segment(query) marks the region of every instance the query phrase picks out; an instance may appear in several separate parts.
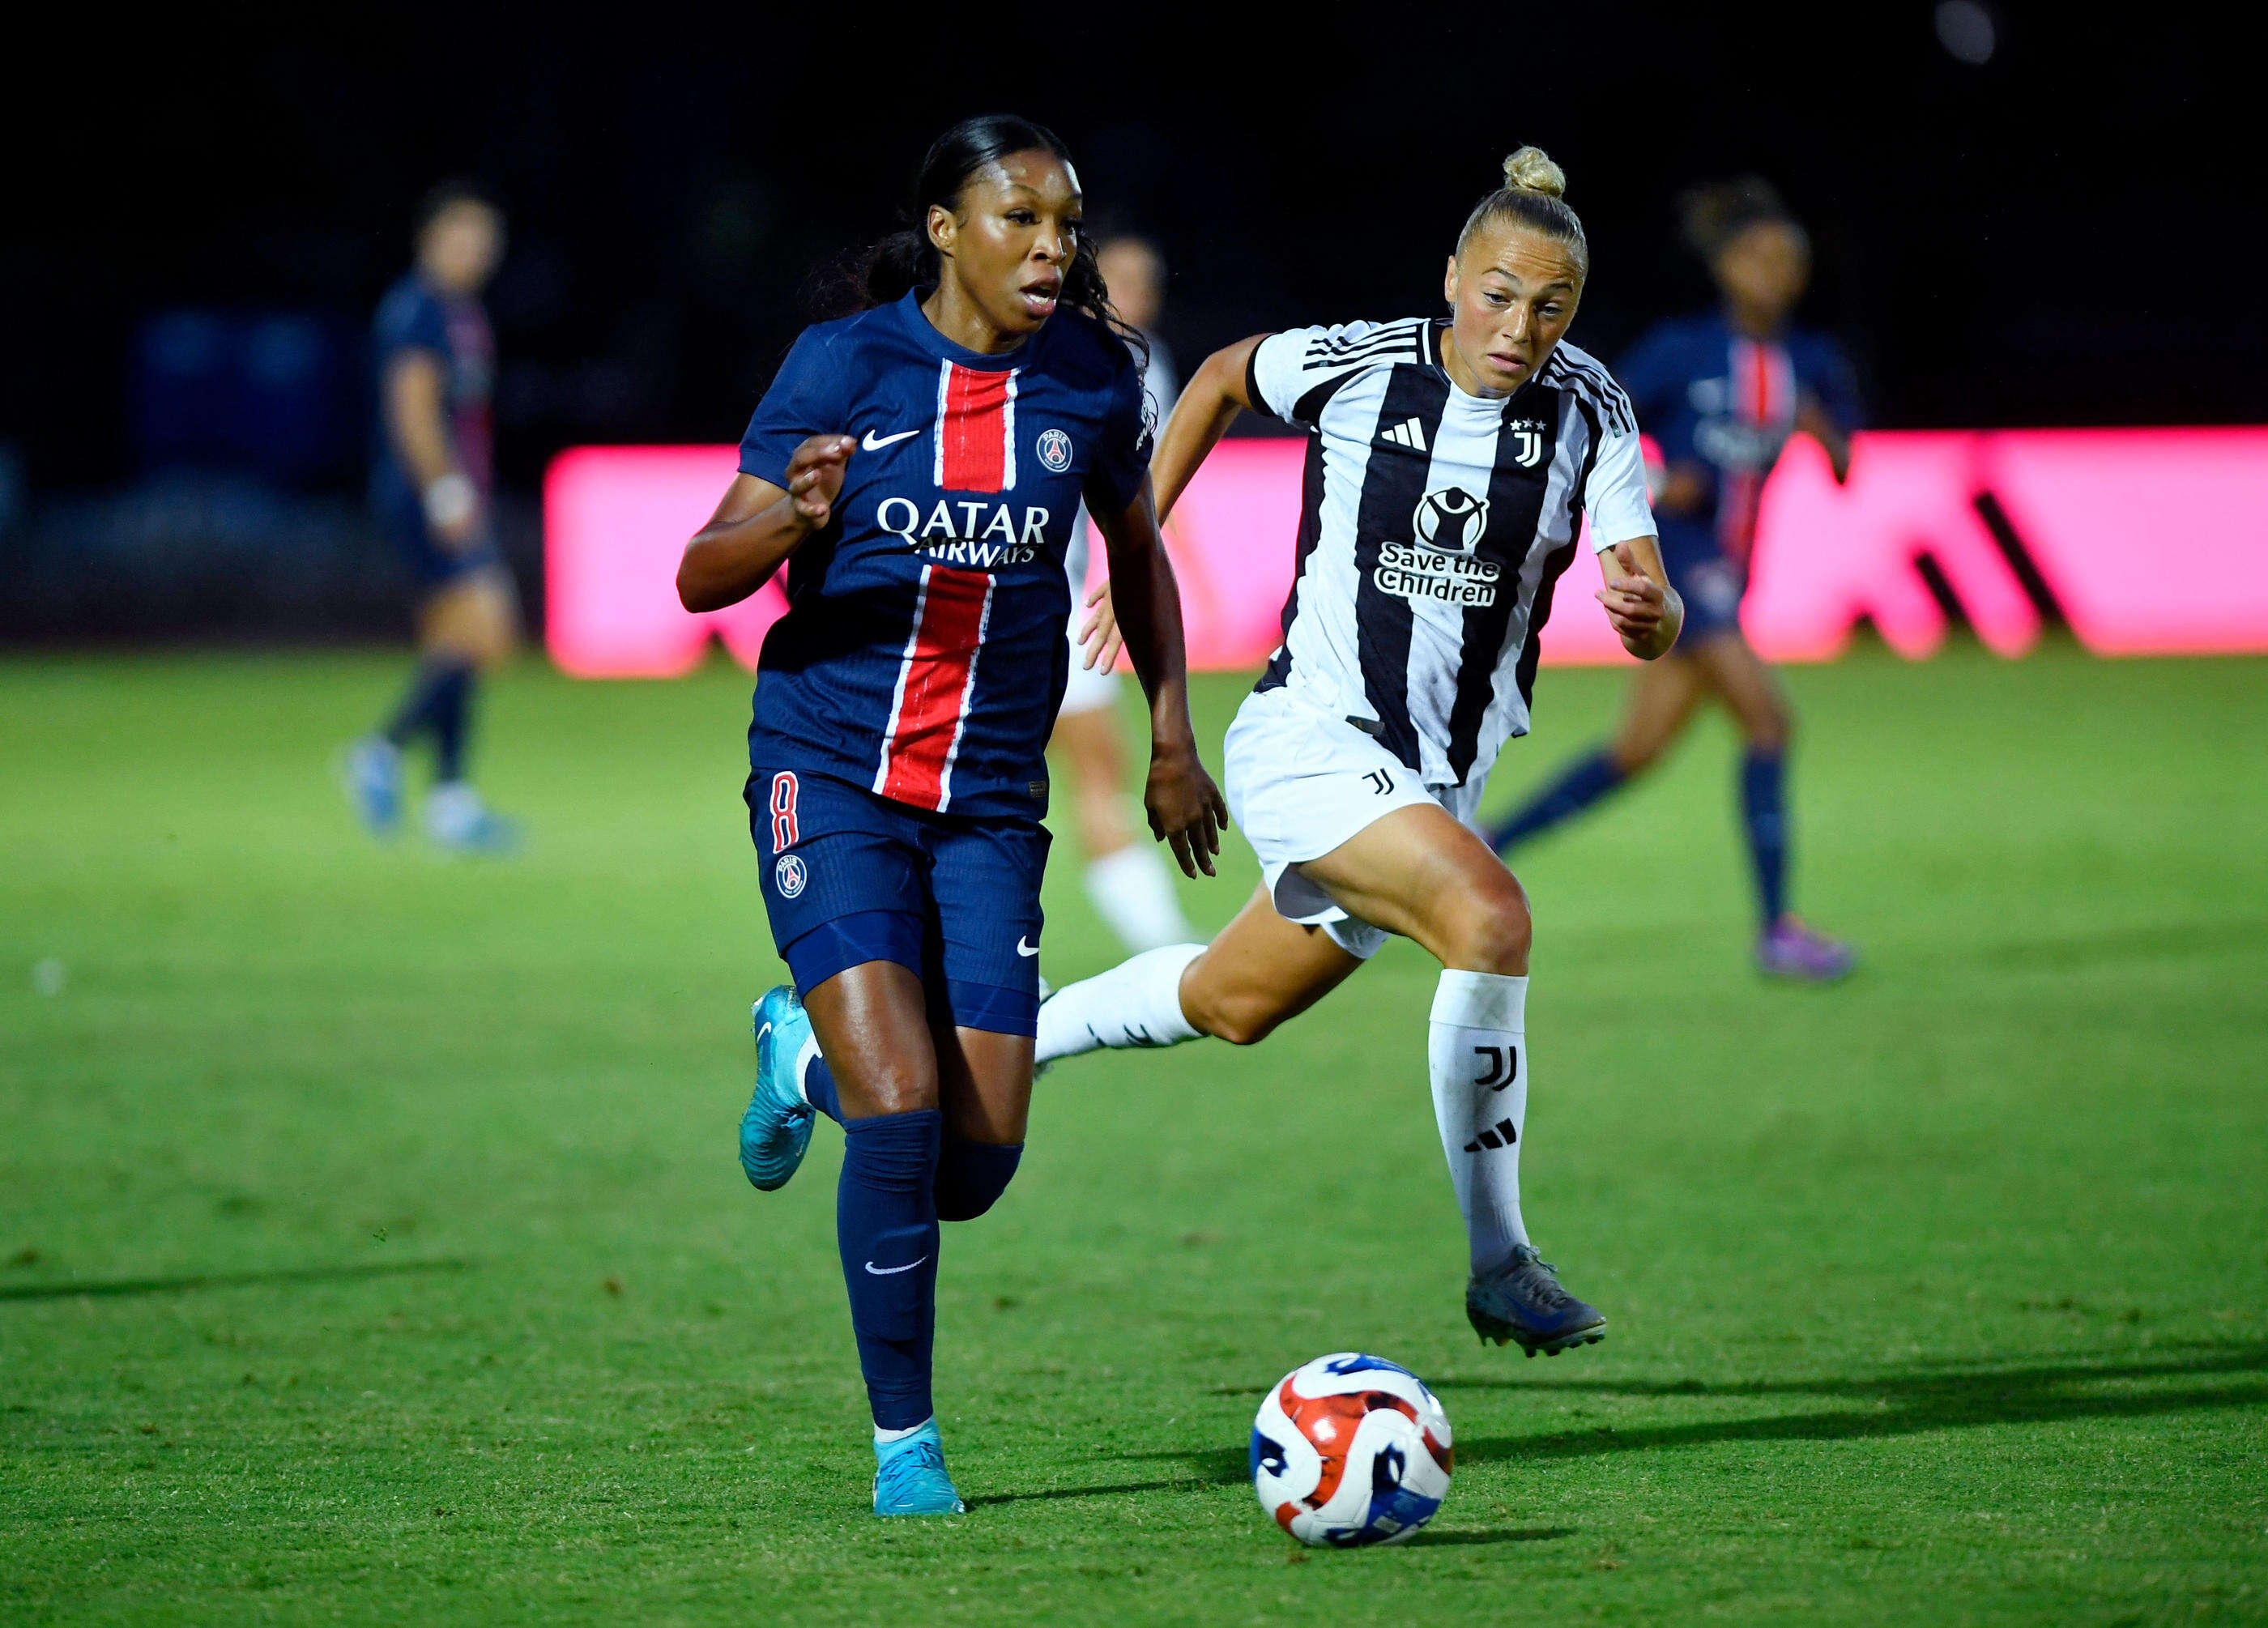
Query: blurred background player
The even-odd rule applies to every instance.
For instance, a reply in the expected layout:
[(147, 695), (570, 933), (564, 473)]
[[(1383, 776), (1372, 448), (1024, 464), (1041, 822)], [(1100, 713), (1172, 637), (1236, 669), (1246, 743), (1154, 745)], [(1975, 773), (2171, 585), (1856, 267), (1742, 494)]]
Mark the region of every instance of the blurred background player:
[(433, 780), (423, 810), (428, 836), (443, 848), (470, 852), (502, 852), (515, 844), (516, 829), (490, 811), (465, 776), (476, 677), (510, 655), (516, 641), (518, 612), (513, 582), (497, 548), (491, 521), (490, 396), (495, 366), (493, 335), (478, 298), (504, 250), (504, 220), (496, 204), (468, 185), (450, 182), (427, 195), (417, 214), (415, 267), (385, 296), (377, 313), (373, 345), (379, 408), (372, 483), (372, 505), (401, 551), (416, 583), (419, 666), (387, 724), (349, 748), (346, 778), (358, 814), (373, 834), (390, 836), (400, 825), (403, 792), (402, 748), (421, 734), (432, 742)]
[[(1083, 648), (1091, 615), (1084, 602), (1092, 535), (1084, 507), (1074, 526), (1065, 566), (1075, 603), (1068, 629), (1073, 652), (1068, 682), (1050, 744), (1068, 771), (1071, 821), (1086, 860), (1084, 880), (1088, 897), (1101, 917), (1129, 949), (1138, 952), (1187, 940), (1195, 935), (1182, 914), (1162, 856), (1145, 837), (1130, 804), (1116, 705), (1120, 687), (1115, 667), (1116, 642), (1107, 637), (1091, 657)], [(1169, 355), (1154, 328), (1163, 298), (1164, 267), (1155, 247), (1139, 236), (1118, 235), (1101, 241), (1096, 255), (1109, 301), (1122, 320), (1148, 341), (1142, 382), (1156, 424), (1170, 416), (1179, 387)]]
[(1653, 503), (1664, 561), (1687, 608), (1683, 632), (1673, 653), (1635, 674), (1622, 727), (1611, 741), (1582, 757), (1491, 834), (1502, 853), (1589, 807), (1654, 765), (1707, 696), (1723, 703), (1744, 738), (1739, 792), (1760, 915), (1756, 961), (1766, 974), (1821, 982), (1843, 977), (1854, 964), (1852, 947), (1811, 930), (1788, 907), (1785, 768), (1792, 726), (1787, 703), (1773, 674), (1744, 638), (1740, 624), (1762, 488), (1792, 434), (1800, 430), (1825, 448), (1837, 482), (1847, 479), (1857, 401), (1847, 358), (1830, 336), (1789, 326), (1810, 276), (1809, 239), (1770, 184), (1752, 176), (1697, 188), (1682, 201), (1685, 240), (1706, 263), (1721, 295), (1719, 312), (1661, 323), (1642, 339), (1616, 373), (1662, 452), (1665, 467)]

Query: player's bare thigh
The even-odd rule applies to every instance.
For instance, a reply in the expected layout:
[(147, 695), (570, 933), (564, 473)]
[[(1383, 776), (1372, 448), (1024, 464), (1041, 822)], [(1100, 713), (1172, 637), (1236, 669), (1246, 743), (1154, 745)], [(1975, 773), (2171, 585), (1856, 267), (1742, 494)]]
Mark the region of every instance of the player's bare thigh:
[(847, 969), (814, 987), (803, 998), (822, 1053), (828, 1061), (846, 1118), (854, 1119), (940, 1108), (947, 1129), (966, 1140), (1005, 1145), (1024, 1141), (1031, 1092), (1034, 1045), (1032, 1037), (958, 1027), (934, 1033), (929, 1021), (924, 989), (912, 970), (893, 961), (873, 961)]
[(509, 658), (517, 641), (518, 600), (511, 578), (500, 567), (485, 567), (465, 574), (437, 588), (418, 608), (418, 628), (421, 647), (428, 652), (454, 655), (478, 667), (491, 667)]
[(939, 1107), (939, 1062), (930, 1028), (922, 983), (913, 970), (895, 961), (877, 960), (852, 966), (815, 985), (803, 997), (820, 1048), (827, 1060), (846, 1118), (858, 1119)]
[(1025, 1141), (1032, 1090), (1035, 1043), (1034, 1037), (957, 1026), (935, 1035), (939, 1101), (946, 1131), (967, 1141), (1006, 1145)]
[(1791, 730), (1789, 710), (1776, 675), (1736, 630), (1729, 630), (1697, 645), (1689, 657), (1734, 718), (1746, 740), (1753, 747), (1770, 751), (1785, 750)]
[(1114, 709), (1104, 707), (1059, 716), (1050, 744), (1068, 760), (1072, 785), (1071, 812), (1085, 851), (1091, 858), (1116, 852), (1137, 838), (1136, 831), (1122, 808), (1124, 774), (1118, 735), (1118, 718)]
[(1179, 990), (1184, 1015), (1202, 1033), (1239, 1044), (1254, 1043), (1287, 1020), (1307, 1010), (1364, 964), (1329, 939), (1321, 928), (1289, 922), (1277, 910), (1263, 885), (1238, 915), (1185, 969)]
[(1350, 914), (1418, 943), (1449, 969), (1525, 976), (1532, 932), (1528, 902), (1518, 882), (1484, 841), (1438, 805), (1429, 803), (1400, 808), (1375, 821), (1330, 852), (1299, 867)]
[(1706, 674), (1689, 652), (1675, 649), (1671, 652), (1640, 667), (1633, 678), (1624, 714), (1609, 749), (1619, 771), (1627, 777), (1650, 768), (1682, 732), (1710, 686)]

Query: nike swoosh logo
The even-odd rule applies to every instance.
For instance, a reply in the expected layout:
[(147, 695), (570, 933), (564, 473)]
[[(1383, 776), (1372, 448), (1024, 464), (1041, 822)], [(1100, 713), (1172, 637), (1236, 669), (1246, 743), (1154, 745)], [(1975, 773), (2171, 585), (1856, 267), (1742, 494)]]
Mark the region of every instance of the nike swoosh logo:
[(925, 1261), (925, 1256), (904, 1265), (886, 1269), (877, 1267), (870, 1261), (865, 1264), (865, 1271), (873, 1275), (894, 1275), (912, 1270)]
[(860, 443), (863, 450), (873, 452), (921, 433), (921, 430), (917, 429), (878, 438), (873, 431), (866, 431)]
[(1027, 947), (1020, 934), (1016, 950), (1020, 956), (1027, 957), (1036, 956), (1039, 953), (1038, 946)]

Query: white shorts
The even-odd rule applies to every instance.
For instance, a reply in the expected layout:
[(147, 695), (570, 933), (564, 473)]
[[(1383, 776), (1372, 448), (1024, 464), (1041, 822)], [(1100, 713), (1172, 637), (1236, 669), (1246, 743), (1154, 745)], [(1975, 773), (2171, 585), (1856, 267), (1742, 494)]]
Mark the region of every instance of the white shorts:
[(1333, 851), (1380, 818), (1404, 807), (1432, 802), (1469, 826), (1484, 786), (1429, 788), (1370, 733), (1293, 698), (1288, 688), (1256, 692), (1244, 701), (1225, 740), (1226, 792), (1233, 818), (1261, 860), (1265, 885), (1277, 910), (1290, 922), (1319, 925), (1341, 948), (1363, 960), (1374, 955), (1391, 934), (1349, 914), (1296, 867)]
[(1058, 715), (1067, 716), (1105, 710), (1116, 704), (1120, 687), (1116, 670), (1089, 670), (1083, 666), (1084, 652), (1076, 641), (1077, 629), (1085, 614), (1083, 610), (1075, 615), (1072, 625), (1071, 666)]

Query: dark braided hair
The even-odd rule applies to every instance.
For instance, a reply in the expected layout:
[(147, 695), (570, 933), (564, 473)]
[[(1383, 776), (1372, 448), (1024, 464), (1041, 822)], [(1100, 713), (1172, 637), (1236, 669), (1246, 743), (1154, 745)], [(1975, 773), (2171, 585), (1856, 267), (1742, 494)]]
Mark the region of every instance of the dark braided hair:
[[(958, 213), (961, 195), (970, 178), (1018, 151), (1046, 151), (1071, 167), (1072, 155), (1059, 137), (1044, 127), (1012, 114), (984, 114), (964, 119), (934, 140), (916, 172), (901, 212), (901, 227), (850, 256), (837, 272), (832, 305), (850, 312), (893, 303), (912, 290), (935, 288), (942, 276), (941, 256), (928, 237), (928, 210), (939, 205)], [(1146, 365), (1148, 345), (1143, 335), (1121, 320), (1109, 302), (1092, 236), (1083, 231), (1075, 236), (1073, 254), (1065, 267), (1059, 304), (1082, 313), (1115, 332)]]
[(1696, 187), (1683, 193), (1677, 202), (1681, 225), (1687, 246), (1705, 263), (1710, 262), (1738, 236), (1753, 225), (1770, 223), (1792, 230), (1808, 247), (1808, 237), (1772, 185), (1758, 176), (1748, 175)]

